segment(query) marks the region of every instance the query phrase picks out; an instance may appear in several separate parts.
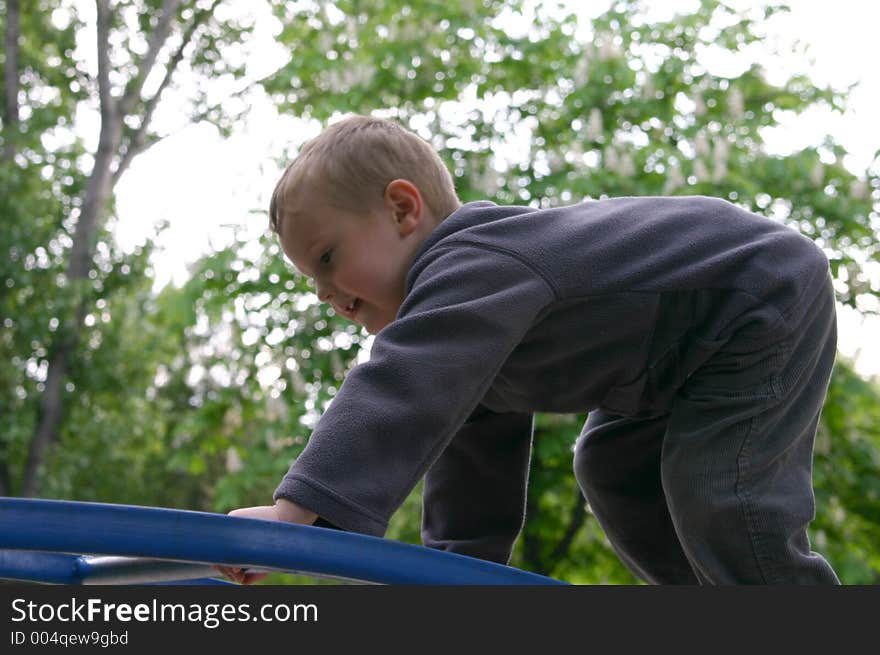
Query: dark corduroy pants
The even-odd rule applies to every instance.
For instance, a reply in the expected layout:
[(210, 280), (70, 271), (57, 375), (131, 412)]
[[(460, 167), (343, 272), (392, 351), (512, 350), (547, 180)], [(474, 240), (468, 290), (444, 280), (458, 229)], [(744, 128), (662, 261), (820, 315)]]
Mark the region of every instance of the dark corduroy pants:
[(826, 559), (812, 550), (806, 531), (816, 512), (811, 473), (814, 440), (835, 357), (837, 338), (834, 296), (830, 276), (812, 298), (802, 319), (772, 333), (734, 337), (687, 379), (682, 380), (667, 412), (647, 417), (623, 417), (600, 411), (591, 412), (575, 449), (574, 471), (591, 509), (620, 557), (639, 578), (655, 584), (791, 584), (838, 583), (838, 578)]

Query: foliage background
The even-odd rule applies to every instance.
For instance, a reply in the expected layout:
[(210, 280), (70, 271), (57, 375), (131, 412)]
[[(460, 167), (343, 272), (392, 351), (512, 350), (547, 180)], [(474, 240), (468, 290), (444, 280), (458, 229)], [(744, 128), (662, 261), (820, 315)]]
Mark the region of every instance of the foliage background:
[[(702, 0), (693, 11), (662, 21), (648, 21), (644, 3), (622, 0), (589, 24), (561, 6), (509, 0), (367, 3), (350, 0), (317, 3), (264, 0), (278, 21), (277, 42), (286, 54), (282, 65), (256, 81), (247, 72), (247, 44), (256, 28), (253, 17), (222, 2), (121, 0), (109, 4), (112, 36), (104, 45), (116, 67), (107, 84), (119, 100), (132, 86), (163, 16), (170, 16), (169, 36), (121, 128), (120, 162), (142, 126), (143, 150), (165, 136), (150, 125), (149, 100), (172, 107), (182, 122), (208, 122), (230, 137), (242, 126), (251, 93), (269, 97), (282, 115), (298, 121), (284, 152), (275, 153), (279, 167), (322, 125), (350, 111), (397, 118), (434, 144), (454, 173), (461, 199), (547, 206), (615, 195), (700, 194), (720, 196), (793, 227), (815, 240), (829, 256), (840, 303), (866, 313), (877, 313), (880, 282), (875, 276), (880, 181), (876, 164), (857, 174), (844, 165), (846, 150), (830, 136), (817, 134), (812, 145), (784, 156), (767, 151), (764, 130), (815, 106), (844, 109), (848, 90), (821, 86), (805, 75), (781, 76), (752, 55), (756, 46), (764, 47), (763, 26), (782, 6), (739, 12), (716, 0)], [(370, 339), (318, 303), (308, 282), (288, 265), (265, 230), (241, 230), (193, 265), (186, 283), (154, 288), (151, 256), (164, 227), (133, 252), (120, 247), (113, 230), (117, 218), (112, 191), (101, 206), (83, 280), (70, 276), (70, 258), (89, 187), (100, 162), (93, 144), (75, 129), (83, 107), (99, 107), (100, 84), (78, 38), (94, 32), (95, 15), (84, 1), (48, 0), (21, 6), (17, 73), (4, 66), (3, 88), (18, 84), (16, 113), (4, 111), (0, 171), (0, 313), (0, 477), (5, 495), (20, 495), (38, 426), (46, 413), (45, 394), (54, 354), (75, 336), (60, 395), (63, 410), (50, 446), (39, 459), (35, 496), (222, 511), (265, 502), (352, 366), (368, 352)], [(880, 582), (880, 387), (839, 356), (818, 435), (814, 474), (819, 511), (810, 536), (848, 584)], [(527, 521), (512, 564), (579, 583), (633, 583), (582, 500), (571, 472), (571, 446), (586, 416), (538, 415)], [(395, 516), (387, 536), (418, 544), (420, 499), (418, 487)], [(722, 56), (739, 63), (736, 74), (721, 74), (705, 63)], [(265, 226), (267, 215), (255, 195), (250, 222)], [(201, 14), (205, 21), (185, 49), (187, 27)], [(7, 31), (13, 0), (5, 0), (2, 20)], [(102, 126), (115, 118), (102, 110)]]

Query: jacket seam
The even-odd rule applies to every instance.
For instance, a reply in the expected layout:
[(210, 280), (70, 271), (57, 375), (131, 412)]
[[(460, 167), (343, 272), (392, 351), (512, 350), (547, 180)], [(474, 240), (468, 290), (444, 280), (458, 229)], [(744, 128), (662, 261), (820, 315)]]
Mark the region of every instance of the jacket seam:
[(532, 262), (519, 253), (508, 249), (462, 238), (458, 238), (450, 241), (447, 241), (432, 248), (433, 251), (452, 249), (454, 245), (459, 244), (483, 250), (490, 251), (505, 255), (516, 260), (527, 268), (541, 279), (548, 288), (556, 301), (562, 300), (561, 295), (552, 280), (550, 275), (542, 270), (538, 265)]

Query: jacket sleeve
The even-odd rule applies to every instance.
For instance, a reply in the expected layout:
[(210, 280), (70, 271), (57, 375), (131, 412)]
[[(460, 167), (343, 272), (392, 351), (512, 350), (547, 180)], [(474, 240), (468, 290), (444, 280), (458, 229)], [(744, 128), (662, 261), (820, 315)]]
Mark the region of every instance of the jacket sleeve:
[(432, 248), (417, 261), (410, 274), (411, 288), (395, 321), (376, 336), (369, 361), (352, 370), (313, 432), (306, 446), (275, 491), (275, 496), (295, 501), (342, 529), (383, 536), (389, 519), (482, 400), (506, 359), (555, 295), (544, 278), (513, 254), (460, 243)]
[(427, 546), (506, 564), (509, 560), (514, 543), (523, 526), (533, 426), (532, 415), (524, 413), (494, 413), (480, 406), (463, 426), (426, 474), (423, 494), (422, 541)]

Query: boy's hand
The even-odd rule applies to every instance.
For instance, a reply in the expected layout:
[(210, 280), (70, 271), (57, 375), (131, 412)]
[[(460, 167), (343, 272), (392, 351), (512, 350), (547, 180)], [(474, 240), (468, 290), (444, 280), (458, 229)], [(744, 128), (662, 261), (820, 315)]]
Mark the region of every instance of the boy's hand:
[[(279, 498), (273, 506), (260, 506), (237, 509), (229, 512), (230, 516), (289, 522), (310, 525), (314, 523), (317, 517), (315, 513), (291, 501)], [(252, 584), (266, 577), (267, 573), (247, 573), (245, 569), (220, 565), (215, 565), (214, 569), (233, 581), (242, 584)]]

